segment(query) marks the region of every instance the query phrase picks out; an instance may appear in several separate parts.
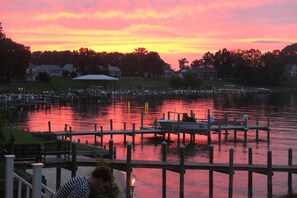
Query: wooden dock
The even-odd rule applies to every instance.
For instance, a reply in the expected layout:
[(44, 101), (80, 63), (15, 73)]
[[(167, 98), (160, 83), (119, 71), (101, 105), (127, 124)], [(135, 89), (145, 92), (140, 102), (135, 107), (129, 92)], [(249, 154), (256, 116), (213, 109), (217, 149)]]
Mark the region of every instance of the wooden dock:
[[(247, 141), (247, 134), (252, 130), (256, 131), (256, 140), (258, 143), (259, 137), (259, 131), (263, 131), (266, 132), (267, 138), (268, 143), (270, 139), (270, 122), (267, 118), (267, 126), (262, 126), (258, 125), (258, 117), (257, 120), (256, 125), (250, 125), (246, 122), (242, 125), (224, 125), (224, 122), (218, 121), (218, 125), (213, 125), (209, 122), (207, 129), (199, 129), (199, 131), (182, 131), (179, 129), (172, 131), (167, 130), (163, 130), (156, 125), (152, 127), (144, 127), (142, 123), (139, 129), (135, 129), (135, 125), (133, 122), (131, 131), (126, 129), (126, 123), (124, 123), (124, 129), (120, 130), (113, 130), (113, 122), (114, 121), (110, 120), (110, 130), (105, 130), (101, 125), (99, 130), (97, 130), (97, 126), (95, 123), (93, 131), (72, 131), (72, 127), (66, 124), (65, 125), (64, 131), (59, 131), (51, 132), (51, 125), (50, 120), (48, 123), (49, 131), (63, 139), (69, 138), (72, 142), (72, 137), (77, 136), (94, 136), (94, 143), (98, 143), (97, 138), (100, 138), (100, 145), (103, 146), (103, 142), (104, 136), (110, 136), (112, 139), (114, 135), (118, 135), (123, 136), (123, 142), (127, 143), (126, 135), (132, 137), (132, 144), (135, 144), (135, 135), (141, 135), (141, 139), (143, 139), (143, 136), (149, 134), (156, 136), (159, 135), (163, 136), (163, 140), (170, 140), (170, 137), (172, 134), (177, 135), (178, 143), (180, 143), (182, 138), (182, 143), (185, 143), (185, 136), (186, 134), (190, 135), (190, 142), (195, 143), (195, 136), (202, 133), (207, 135), (208, 139), (208, 144), (212, 144), (212, 135), (216, 135), (211, 132), (217, 132), (219, 144), (221, 141), (221, 137), (224, 130), (225, 136), (228, 136), (229, 132), (233, 132), (235, 142), (237, 139), (237, 132), (244, 132), (244, 141)], [(236, 120), (233, 122), (236, 123)]]
[[(272, 164), (272, 150), (267, 151), (267, 164), (253, 164), (253, 157), (252, 148), (248, 148), (248, 160), (246, 164), (242, 163), (240, 164), (234, 162), (234, 150), (232, 147), (229, 151), (229, 161), (224, 163), (218, 163), (214, 162), (213, 145), (209, 145), (209, 162), (189, 162), (185, 161), (185, 148), (183, 144), (180, 145), (179, 150), (179, 161), (167, 161), (166, 154), (167, 142), (162, 142), (162, 160), (132, 160), (132, 143), (127, 143), (127, 152), (126, 159), (117, 160), (113, 152), (113, 140), (110, 140), (108, 159), (104, 159), (104, 162), (108, 164), (112, 168), (127, 172), (126, 173), (126, 197), (131, 198), (131, 189), (130, 184), (131, 182), (132, 170), (136, 168), (157, 169), (162, 169), (162, 198), (166, 198), (166, 193), (167, 171), (172, 171), (177, 173), (180, 175), (179, 188), (179, 197), (184, 198), (184, 192), (185, 184), (184, 180), (187, 170), (209, 171), (209, 197), (213, 197), (214, 183), (214, 172), (223, 173), (229, 175), (229, 180), (226, 184), (228, 187), (228, 197), (233, 198), (233, 181), (235, 172), (248, 172), (248, 177), (247, 181), (248, 187), (248, 197), (257, 196), (253, 194), (253, 174), (262, 174), (267, 176), (267, 197), (272, 197), (273, 193), (272, 185), (274, 172), (278, 172), (287, 174), (287, 180), (288, 192), (289, 194), (293, 192), (292, 185), (292, 175), (297, 173), (297, 164), (293, 164), (293, 154), (292, 149), (288, 149), (288, 164), (286, 165)], [(83, 158), (76, 154), (76, 144), (73, 144), (72, 156), (70, 161), (66, 161), (61, 158), (52, 158), (47, 160), (44, 164), (44, 168), (57, 167), (57, 188), (59, 188), (61, 176), (61, 168), (65, 168), (71, 170), (71, 175), (74, 176), (76, 175), (77, 166), (98, 166), (98, 158)]]

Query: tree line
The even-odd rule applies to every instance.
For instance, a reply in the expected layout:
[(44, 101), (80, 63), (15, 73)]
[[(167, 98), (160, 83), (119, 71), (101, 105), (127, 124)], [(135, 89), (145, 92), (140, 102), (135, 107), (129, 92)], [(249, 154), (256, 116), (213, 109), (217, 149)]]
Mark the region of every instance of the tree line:
[(95, 52), (94, 50), (86, 48), (80, 48), (79, 50), (71, 51), (38, 51), (32, 53), (31, 62), (36, 65), (45, 64), (53, 64), (60, 65), (61, 67), (68, 63), (73, 63), (78, 73), (82, 75), (89, 74), (106, 73), (108, 65), (115, 66), (119, 68), (124, 76), (158, 76), (162, 75), (165, 67), (171, 67), (163, 61), (157, 52), (149, 51), (144, 48), (136, 48), (133, 52), (129, 53), (109, 52), (111, 53), (103, 52)]
[(279, 86), (285, 80), (287, 79), (283, 76), (286, 64), (297, 64), (297, 43), (286, 46), (283, 50), (275, 50), (271, 52), (267, 52), (263, 53), (259, 50), (254, 49), (246, 50), (231, 50), (223, 49), (213, 53), (208, 52), (203, 55), (201, 59), (196, 59), (189, 65), (187, 60), (184, 58), (179, 60), (179, 65), (181, 69), (189, 68), (191, 67), (195, 68), (204, 67), (212, 67), (216, 69), (218, 78), (227, 80), (231, 80), (235, 82), (243, 85), (260, 86), (267, 86), (272, 87)]
[[(157, 52), (151, 51), (141, 47), (135, 49), (132, 53), (109, 52), (97, 52), (91, 49), (86, 48), (82, 48), (72, 51), (41, 51), (31, 52), (30, 47), (19, 44), (7, 38), (0, 23), (0, 65), (1, 69), (0, 78), (0, 82), (8, 82), (14, 79), (22, 79), (30, 62), (36, 65), (45, 64), (53, 64), (63, 66), (68, 63), (72, 63), (80, 75), (93, 73), (92, 74), (106, 73), (108, 65), (117, 66), (121, 71), (123, 76), (146, 76), (151, 77), (163, 75), (164, 68), (170, 68), (170, 65), (163, 60)], [(227, 50), (225, 48), (214, 53), (207, 52), (199, 59), (194, 60), (190, 65), (185, 57), (178, 61), (180, 69), (196, 68), (203, 67), (211, 67), (216, 69), (218, 78), (225, 80), (231, 80), (243, 85), (266, 86), (279, 86), (284, 79), (283, 74), (285, 64), (297, 64), (297, 43), (287, 46), (281, 50), (275, 50), (271, 52), (262, 53), (257, 49), (243, 50)], [(194, 83), (196, 80), (193, 75), (189, 75)]]

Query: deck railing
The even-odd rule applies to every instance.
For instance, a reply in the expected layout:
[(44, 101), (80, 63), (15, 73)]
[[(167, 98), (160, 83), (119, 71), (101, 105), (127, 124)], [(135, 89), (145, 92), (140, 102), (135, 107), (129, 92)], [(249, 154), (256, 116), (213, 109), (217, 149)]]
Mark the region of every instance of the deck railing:
[(18, 197), (22, 197), (22, 191), (23, 191), (22, 187), (25, 186), (26, 198), (32, 197), (34, 198), (38, 198), (42, 197), (51, 198), (55, 193), (55, 192), (43, 184), (42, 183), (42, 170), (43, 164), (41, 163), (32, 163), (33, 175), (32, 185), (23, 178), (14, 172), (14, 160), (15, 156), (13, 155), (5, 155), (5, 170), (6, 168), (5, 175), (5, 198), (10, 198), (15, 196), (13, 196), (14, 190), (14, 180), (15, 178), (18, 182), (18, 187), (17, 189)]

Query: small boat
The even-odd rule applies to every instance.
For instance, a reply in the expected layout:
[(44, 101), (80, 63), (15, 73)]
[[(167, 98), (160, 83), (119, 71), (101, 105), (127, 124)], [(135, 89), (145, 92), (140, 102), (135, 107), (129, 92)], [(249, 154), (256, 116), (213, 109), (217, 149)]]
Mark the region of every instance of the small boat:
[(177, 120), (169, 120), (161, 119), (157, 120), (158, 125), (160, 126), (162, 130), (167, 130), (171, 132), (176, 132), (179, 130), (182, 132), (197, 132), (201, 134), (207, 134), (208, 124), (207, 122), (200, 122), (195, 119), (191, 117), (188, 117), (185, 113), (183, 116), (183, 119), (179, 121)]
[(160, 119), (162, 120), (157, 120), (157, 121), (160, 125), (162, 129), (167, 130), (177, 131), (179, 126), (181, 131), (193, 131), (206, 130), (208, 127), (208, 123), (206, 122), (192, 122), (182, 121), (178, 122), (177, 120), (164, 120)]

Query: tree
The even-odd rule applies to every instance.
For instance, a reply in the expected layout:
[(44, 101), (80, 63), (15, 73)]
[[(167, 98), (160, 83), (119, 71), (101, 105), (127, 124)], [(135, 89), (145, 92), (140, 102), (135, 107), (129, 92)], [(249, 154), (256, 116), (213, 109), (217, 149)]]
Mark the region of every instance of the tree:
[(281, 50), (280, 54), (285, 61), (286, 64), (297, 64), (297, 43), (294, 43), (294, 44), (286, 46), (283, 50)]
[(197, 59), (193, 61), (190, 66), (194, 68), (199, 68), (204, 66), (203, 63), (203, 59), (198, 59), (200, 60)]
[(146, 48), (140, 47), (139, 48), (135, 48), (134, 51), (135, 54), (140, 55), (145, 55), (149, 52), (148, 51)]
[(261, 59), (263, 61), (264, 69), (264, 73), (262, 77), (263, 77), (264, 81), (264, 85), (269, 86), (275, 87), (281, 84), (281, 82), (284, 70), (284, 63), (282, 59), (278, 55), (271, 52), (268, 52), (264, 54)]
[(213, 62), (215, 67), (217, 71), (218, 77), (227, 78), (232, 77), (232, 67), (233, 63), (231, 54), (225, 47), (223, 50), (219, 50), (219, 51), (215, 53), (214, 57), (214, 61)]
[(40, 72), (37, 77), (37, 80), (44, 82), (49, 82), (50, 80), (50, 75), (46, 72)]
[(7, 38), (6, 37), (4, 32), (3, 31), (2, 24), (0, 21), (0, 40), (3, 39)]
[[(86, 48), (81, 48), (77, 51), (74, 51), (74, 63), (77, 68), (79, 73), (84, 75), (87, 74), (96, 74), (101, 73), (105, 71), (107, 66), (103, 61), (101, 58), (99, 53), (97, 53), (93, 50)], [(99, 67), (101, 66), (102, 68)]]
[(6, 38), (1, 25), (0, 26), (0, 33), (1, 37), (0, 42), (0, 65), (1, 69), (0, 78), (0, 82), (8, 82), (12, 80), (13, 79), (22, 79), (25, 74), (26, 69), (28, 68), (29, 62), (31, 55), (30, 48), (21, 44), (19, 44), (15, 42), (8, 38)]
[(165, 62), (162, 60), (157, 52), (150, 52), (146, 54), (145, 59), (143, 64), (143, 66), (144, 64), (143, 71), (155, 76), (163, 74), (163, 69), (165, 65)]
[(179, 68), (182, 70), (183, 69), (185, 69), (189, 67), (188, 64), (188, 60), (185, 58), (181, 58), (183, 59), (178, 60), (179, 64)]

